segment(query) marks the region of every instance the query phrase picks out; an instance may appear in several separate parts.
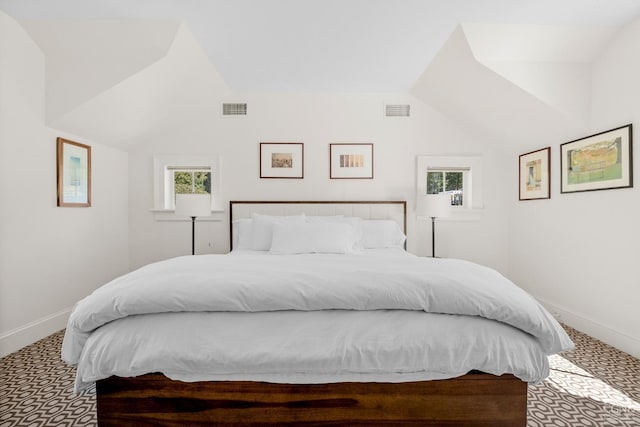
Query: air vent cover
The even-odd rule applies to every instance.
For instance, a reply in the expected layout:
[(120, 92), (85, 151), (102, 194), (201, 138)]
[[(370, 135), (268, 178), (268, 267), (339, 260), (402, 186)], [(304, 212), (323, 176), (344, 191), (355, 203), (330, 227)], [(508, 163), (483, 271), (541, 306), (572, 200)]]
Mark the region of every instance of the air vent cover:
[(242, 116), (247, 115), (247, 103), (222, 103), (222, 112), (223, 116)]
[(410, 117), (410, 104), (386, 104), (385, 107), (385, 117)]

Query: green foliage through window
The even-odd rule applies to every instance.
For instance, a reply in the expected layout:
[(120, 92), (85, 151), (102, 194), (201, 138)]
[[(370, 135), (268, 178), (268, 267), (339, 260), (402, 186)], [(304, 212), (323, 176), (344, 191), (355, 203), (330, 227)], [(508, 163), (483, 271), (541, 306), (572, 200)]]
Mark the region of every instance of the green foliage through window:
[(174, 173), (174, 194), (211, 194), (211, 171), (180, 171), (176, 170)]
[(463, 205), (463, 172), (453, 171), (427, 171), (427, 194), (449, 193), (451, 197), (451, 204), (455, 206), (459, 206)]

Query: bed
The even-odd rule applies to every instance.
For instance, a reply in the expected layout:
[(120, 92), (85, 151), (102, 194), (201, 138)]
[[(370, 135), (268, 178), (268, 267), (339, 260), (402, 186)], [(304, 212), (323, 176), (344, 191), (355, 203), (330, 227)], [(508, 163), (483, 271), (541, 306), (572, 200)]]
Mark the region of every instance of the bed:
[(572, 342), (551, 315), (531, 297), (494, 270), (461, 260), (422, 258), (405, 253), (406, 207), (405, 201), (365, 202), (277, 202), (230, 201), (230, 254), (180, 257), (151, 264), (104, 285), (74, 307), (63, 341), (62, 358), (77, 367), (76, 391), (96, 383), (98, 425), (410, 425), (525, 426), (527, 384), (541, 381), (548, 373), (548, 355), (572, 348)]

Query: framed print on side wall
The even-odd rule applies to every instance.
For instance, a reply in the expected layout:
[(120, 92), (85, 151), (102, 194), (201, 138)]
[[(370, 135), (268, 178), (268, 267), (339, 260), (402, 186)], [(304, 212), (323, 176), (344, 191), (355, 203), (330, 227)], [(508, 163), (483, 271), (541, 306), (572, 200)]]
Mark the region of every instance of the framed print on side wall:
[(260, 143), (260, 178), (279, 178), (302, 179), (304, 176), (304, 148), (303, 143), (266, 143)]
[(632, 140), (632, 124), (624, 126), (576, 140), (561, 144), (561, 193), (565, 193), (633, 187)]
[(330, 144), (330, 179), (373, 179), (373, 143), (355, 143), (353, 144)]
[(550, 157), (551, 147), (546, 148), (523, 154), (519, 156), (519, 200), (550, 199)]
[(59, 137), (57, 139), (57, 205), (61, 207), (91, 207), (91, 146), (85, 145)]

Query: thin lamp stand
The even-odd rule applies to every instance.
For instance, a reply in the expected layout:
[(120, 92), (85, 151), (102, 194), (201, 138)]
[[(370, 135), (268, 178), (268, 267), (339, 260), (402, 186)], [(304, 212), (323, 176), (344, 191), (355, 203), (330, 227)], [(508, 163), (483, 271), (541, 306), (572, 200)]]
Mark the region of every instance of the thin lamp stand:
[(195, 222), (197, 217), (209, 216), (211, 213), (211, 196), (208, 194), (176, 194), (175, 203), (175, 215), (180, 216), (190, 217), (192, 224), (192, 255), (195, 255)]
[(432, 225), (432, 257), (435, 258), (435, 218), (437, 217), (431, 217)]
[(417, 214), (422, 216), (431, 218), (432, 228), (432, 257), (436, 259), (435, 248), (435, 218), (442, 218), (450, 215), (451, 205), (451, 199), (449, 195), (444, 193), (438, 194), (430, 194), (419, 196), (417, 199), (416, 206)]
[(195, 255), (195, 224), (196, 216), (191, 216), (192, 224), (192, 255)]

